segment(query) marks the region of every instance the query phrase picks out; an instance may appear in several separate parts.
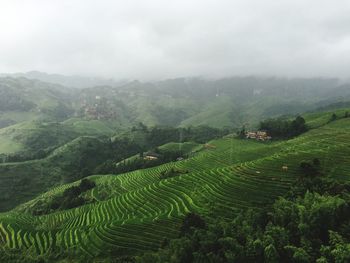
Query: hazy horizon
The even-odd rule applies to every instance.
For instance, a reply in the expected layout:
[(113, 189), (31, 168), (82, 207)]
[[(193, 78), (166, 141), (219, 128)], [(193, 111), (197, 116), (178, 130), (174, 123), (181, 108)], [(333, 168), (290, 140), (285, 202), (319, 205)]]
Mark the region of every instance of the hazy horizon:
[(270, 79), (306, 79), (333, 79), (339, 81), (339, 83), (348, 83), (350, 80), (350, 78), (341, 77), (333, 76), (322, 76), (320, 75), (310, 76), (294, 75), (296, 76), (278, 75), (268, 75), (250, 74), (214, 76), (196, 75), (189, 75), (185, 76), (181, 75), (161, 78), (144, 78), (146, 79), (140, 78), (140, 79), (129, 77), (131, 78), (117, 78), (113, 76), (97, 76), (85, 74), (69, 74), (53, 72), (47, 72), (35, 70), (29, 70), (31, 71), (19, 72), (0, 72), (0, 77), (13, 77), (15, 78), (20, 77), (24, 77), (30, 79), (36, 79), (40, 80), (44, 82), (49, 82), (56, 83), (53, 81), (48, 80), (46, 81), (39, 77), (39, 78), (33, 77), (36, 75), (47, 76), (48, 78), (52, 77), (65, 78), (93, 80), (108, 81), (119, 83), (126, 83), (131, 82), (138, 81), (142, 83), (153, 82), (159, 82), (171, 80), (184, 79), (199, 79), (207, 81), (213, 81), (227, 79), (243, 78)]

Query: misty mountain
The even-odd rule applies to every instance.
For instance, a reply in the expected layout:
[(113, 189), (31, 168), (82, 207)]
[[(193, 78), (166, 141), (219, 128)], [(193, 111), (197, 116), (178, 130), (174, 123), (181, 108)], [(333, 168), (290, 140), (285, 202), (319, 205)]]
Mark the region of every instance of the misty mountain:
[(268, 78), (250, 77), (234, 77), (225, 79), (211, 80), (196, 78), (186, 78), (172, 79), (155, 82), (140, 82), (136, 81), (117, 87), (97, 87), (81, 90), (80, 97), (88, 98), (92, 104), (95, 98), (105, 99), (107, 104), (121, 105), (131, 122), (143, 122), (148, 125), (169, 125), (173, 126), (206, 125), (217, 127), (231, 126), (238, 127), (247, 122), (254, 125), (259, 119), (281, 115), (293, 115), (333, 103), (345, 100), (350, 97), (349, 84), (342, 84), (336, 79), (323, 79), (319, 78), (309, 79)]
[(42, 82), (37, 80), (32, 80), (25, 78), (14, 78), (6, 77), (4, 78), (0, 78), (0, 128), (8, 125), (25, 121), (42, 119), (49, 120), (62, 120), (71, 115), (74, 111), (71, 106), (73, 101), (72, 98), (74, 91), (60, 85)]
[(0, 77), (22, 77), (30, 79), (34, 79), (39, 80), (45, 82), (53, 83), (61, 85), (68, 87), (79, 88), (84, 88), (102, 85), (121, 85), (127, 81), (116, 81), (112, 79), (97, 78), (91, 77), (86, 77), (74, 75), (66, 76), (68, 75), (55, 74), (51, 74), (43, 72), (37, 71), (30, 71), (25, 73), (18, 73), (8, 74), (4, 73), (0, 74)]
[(349, 84), (340, 83), (337, 79), (325, 79), (319, 78), (305, 79), (243, 77), (235, 77), (223, 79), (211, 80), (199, 78), (182, 78), (153, 82), (144, 82), (134, 81), (119, 85), (103, 85), (79, 89), (75, 89), (56, 84), (21, 77), (17, 78), (8, 78), (0, 78), (0, 89), (2, 101), (0, 108), (0, 120), (3, 127), (20, 122), (24, 119), (45, 119), (53, 121), (61, 121), (76, 118), (84, 120), (93, 120), (115, 122), (121, 127), (129, 127), (137, 123), (142, 122), (148, 126), (160, 125), (167, 126), (189, 126), (206, 125), (214, 127), (231, 127), (238, 128), (247, 123), (253, 127), (261, 119), (282, 115), (293, 115), (325, 106), (350, 100), (350, 88)]

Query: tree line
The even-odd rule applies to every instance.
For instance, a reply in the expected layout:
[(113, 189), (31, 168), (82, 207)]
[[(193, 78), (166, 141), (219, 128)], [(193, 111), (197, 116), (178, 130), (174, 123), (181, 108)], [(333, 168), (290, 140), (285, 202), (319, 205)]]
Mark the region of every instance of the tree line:
[(266, 131), (268, 134), (274, 138), (283, 138), (283, 139), (297, 136), (307, 131), (308, 130), (304, 118), (300, 116), (297, 116), (294, 120), (278, 119), (270, 119), (260, 122), (259, 129), (262, 130)]

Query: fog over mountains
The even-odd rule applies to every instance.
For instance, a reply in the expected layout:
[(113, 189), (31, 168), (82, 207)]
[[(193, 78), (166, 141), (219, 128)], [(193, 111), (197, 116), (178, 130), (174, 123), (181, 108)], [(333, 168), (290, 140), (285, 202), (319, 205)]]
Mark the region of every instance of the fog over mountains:
[(0, 45), (0, 72), (25, 72), (34, 70), (71, 75), (125, 79), (154, 80), (192, 76), (225, 77), (236, 75), (282, 76), (293, 77), (332, 77), (349, 78), (350, 58), (350, 33), (349, 22), (350, 2), (345, 0), (333, 1), (327, 0), (315, 1), (287, 0), (282, 2), (247, 0), (232, 1), (228, 0), (197, 0), (189, 1), (181, 0), (171, 3), (158, 0), (144, 1), (122, 1), (104, 0), (100, 1), (66, 0), (56, 2), (36, 0), (20, 1), (2, 1), (0, 12), (1, 21), (0, 28), (2, 35)]
[(76, 75), (71, 75), (71, 76), (59, 74), (51, 74), (43, 72), (37, 71), (30, 71), (25, 73), (0, 73), (0, 77), (13, 77), (15, 78), (22, 77), (30, 79), (36, 79), (45, 82), (53, 83), (62, 85), (67, 87), (78, 88), (84, 88), (104, 85), (117, 86), (127, 82), (122, 80), (118, 81), (111, 79), (92, 77), (84, 77)]
[[(218, 79), (192, 78), (181, 78), (150, 82), (132, 81), (120, 81), (49, 74), (36, 72), (30, 72), (25, 74), (16, 74), (0, 78), (1, 106), (0, 119), (2, 127), (22, 121), (24, 116), (30, 120), (36, 119), (49, 120), (63, 120), (75, 117), (86, 119), (101, 119), (110, 120), (116, 123), (121, 127), (129, 127), (139, 122), (149, 126), (159, 125), (168, 126), (185, 126), (208, 125), (214, 127), (229, 127), (238, 128), (247, 123), (253, 126), (262, 119), (282, 115), (287, 115), (291, 116), (322, 107), (327, 107), (336, 103), (348, 103), (350, 99), (350, 87), (348, 83), (337, 79), (317, 78), (289, 78), (235, 77)], [(17, 119), (22, 111), (23, 116)]]

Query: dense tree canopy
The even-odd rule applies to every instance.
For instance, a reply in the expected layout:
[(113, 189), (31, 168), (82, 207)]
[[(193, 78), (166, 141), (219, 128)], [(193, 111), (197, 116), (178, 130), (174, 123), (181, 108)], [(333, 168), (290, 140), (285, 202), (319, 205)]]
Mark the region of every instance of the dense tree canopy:
[(274, 138), (288, 138), (296, 136), (301, 134), (307, 131), (307, 129), (304, 118), (300, 116), (297, 116), (294, 120), (274, 119), (270, 119), (260, 122), (260, 129), (263, 130), (267, 131), (268, 134)]

